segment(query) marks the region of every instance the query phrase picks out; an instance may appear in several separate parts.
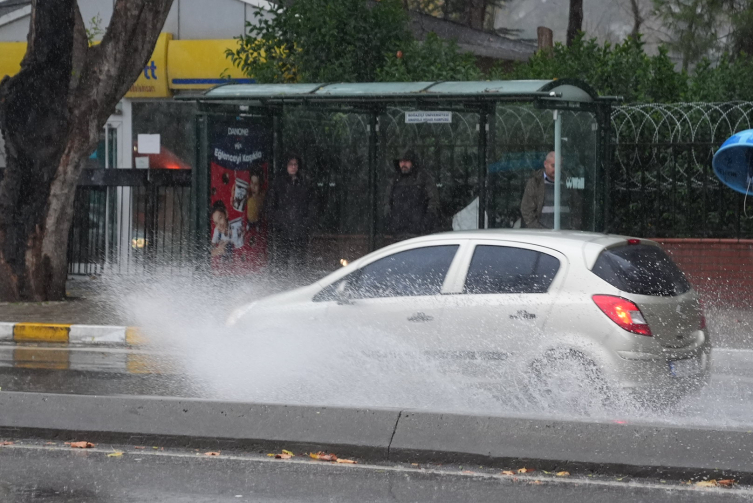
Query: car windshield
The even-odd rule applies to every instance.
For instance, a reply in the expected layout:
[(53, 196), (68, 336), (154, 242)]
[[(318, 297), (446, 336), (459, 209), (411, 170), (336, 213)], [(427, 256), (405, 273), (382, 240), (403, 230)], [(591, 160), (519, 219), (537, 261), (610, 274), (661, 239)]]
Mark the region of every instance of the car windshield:
[(655, 246), (639, 244), (640, 245), (630, 245), (604, 250), (595, 263), (592, 272), (611, 285), (627, 293), (656, 296), (673, 296), (680, 295), (690, 290), (691, 286), (680, 269), (674, 263), (661, 249)]

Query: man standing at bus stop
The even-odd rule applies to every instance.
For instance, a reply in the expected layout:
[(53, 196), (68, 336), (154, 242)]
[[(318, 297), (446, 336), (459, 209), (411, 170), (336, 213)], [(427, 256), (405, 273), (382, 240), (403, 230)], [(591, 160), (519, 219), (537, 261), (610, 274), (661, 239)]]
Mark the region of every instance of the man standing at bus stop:
[[(555, 152), (548, 153), (544, 161), (544, 167), (534, 172), (526, 184), (521, 204), (521, 210), (524, 226), (528, 228), (545, 229), (553, 229), (555, 206), (554, 201), (555, 173)], [(563, 183), (561, 187), (560, 214), (561, 229), (573, 229), (577, 230), (581, 228), (581, 207), (579, 194), (573, 190), (566, 188)], [(563, 171), (560, 176), (565, 180), (565, 175)]]
[(433, 177), (421, 167), (415, 151), (408, 149), (399, 159), (395, 160), (395, 172), (389, 180), (384, 201), (384, 212), (386, 223), (386, 231), (395, 238), (401, 239), (433, 232), (438, 227), (439, 209), (439, 195)]

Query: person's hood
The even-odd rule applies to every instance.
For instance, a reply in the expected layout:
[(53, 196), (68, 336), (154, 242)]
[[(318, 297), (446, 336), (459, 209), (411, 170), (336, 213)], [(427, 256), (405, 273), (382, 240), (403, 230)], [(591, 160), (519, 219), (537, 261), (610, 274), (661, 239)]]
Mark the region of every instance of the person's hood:
[(418, 156), (414, 150), (408, 148), (403, 154), (403, 155), (394, 160), (394, 164), (395, 170), (399, 173), (401, 173), (399, 163), (402, 160), (410, 160), (413, 166), (410, 173), (415, 173), (421, 169), (421, 167)]

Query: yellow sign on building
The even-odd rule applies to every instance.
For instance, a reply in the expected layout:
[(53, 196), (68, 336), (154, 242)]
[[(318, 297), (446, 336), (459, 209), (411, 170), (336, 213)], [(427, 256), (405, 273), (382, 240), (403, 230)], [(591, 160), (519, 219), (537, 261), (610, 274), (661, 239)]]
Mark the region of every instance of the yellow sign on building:
[[(159, 37), (152, 55), (145, 67), (126, 95), (125, 98), (170, 98), (174, 90), (195, 90), (208, 89), (232, 79), (236, 82), (253, 83), (254, 81), (243, 74), (225, 55), (227, 49), (237, 49), (238, 41), (233, 39), (223, 40), (174, 40), (171, 33), (162, 33)], [(0, 46), (0, 79), (7, 75), (12, 76), (18, 73), (27, 46), (26, 42), (2, 42)]]
[(247, 83), (252, 83), (253, 80), (244, 75), (241, 70), (233, 66), (232, 61), (226, 57), (227, 49), (235, 50), (238, 46), (238, 40), (172, 40), (168, 47), (168, 69), (169, 87), (176, 90), (185, 89), (208, 89), (232, 79), (236, 82)]
[(26, 52), (27, 42), (8, 42), (0, 44), (0, 80), (6, 76), (12, 76), (20, 71), (20, 64)]
[(168, 33), (162, 33), (159, 37), (154, 50), (152, 56), (138, 78), (126, 94), (126, 98), (162, 98), (171, 96), (171, 92), (169, 88), (167, 67), (168, 61), (168, 46), (171, 39), (172, 41), (172, 34)]

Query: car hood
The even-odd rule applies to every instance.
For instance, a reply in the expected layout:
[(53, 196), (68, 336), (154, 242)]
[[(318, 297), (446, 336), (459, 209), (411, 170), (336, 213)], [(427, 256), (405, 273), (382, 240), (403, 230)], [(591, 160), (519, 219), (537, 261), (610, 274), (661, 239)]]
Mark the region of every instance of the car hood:
[(266, 311), (273, 310), (284, 310), (288, 308), (293, 304), (304, 301), (310, 301), (312, 296), (321, 288), (316, 284), (306, 286), (268, 296), (243, 305), (235, 309), (228, 317), (226, 321), (226, 326), (231, 327), (237, 324), (239, 320), (252, 310), (258, 310), (262, 309)]

